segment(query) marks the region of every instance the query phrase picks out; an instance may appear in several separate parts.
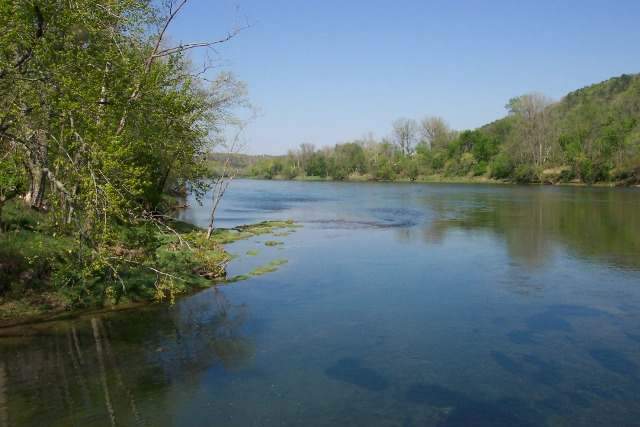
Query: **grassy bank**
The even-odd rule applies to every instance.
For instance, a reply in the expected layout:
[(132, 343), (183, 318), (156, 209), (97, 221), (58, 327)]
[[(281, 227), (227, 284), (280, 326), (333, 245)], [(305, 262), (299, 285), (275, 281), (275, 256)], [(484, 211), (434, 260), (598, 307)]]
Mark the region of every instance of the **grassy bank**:
[[(210, 240), (202, 229), (176, 220), (170, 224), (172, 232), (158, 231), (156, 244), (147, 264), (131, 254), (131, 265), (119, 272), (122, 286), (115, 293), (111, 287), (101, 286), (99, 277), (87, 277), (83, 286), (75, 286), (64, 279), (65, 273), (74, 270), (75, 261), (80, 255), (76, 239), (72, 235), (58, 234), (49, 214), (31, 210), (18, 201), (6, 206), (3, 213), (3, 230), (0, 234), (0, 325), (12, 323), (20, 319), (45, 319), (85, 310), (121, 307), (153, 302), (172, 302), (175, 298), (226, 280), (226, 265), (232, 258), (223, 245), (258, 235), (272, 234), (296, 227), (291, 221), (271, 221), (229, 229), (217, 229)], [(113, 248), (114, 253), (125, 252), (124, 248)], [(136, 230), (125, 230), (122, 232), (136, 232)]]

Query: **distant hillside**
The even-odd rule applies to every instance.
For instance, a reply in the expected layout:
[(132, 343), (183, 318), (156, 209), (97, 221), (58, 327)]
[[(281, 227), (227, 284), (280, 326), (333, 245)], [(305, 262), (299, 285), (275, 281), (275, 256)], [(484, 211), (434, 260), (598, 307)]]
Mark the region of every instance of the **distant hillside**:
[[(627, 74), (573, 91), (557, 102), (547, 107), (548, 127), (545, 144), (550, 151), (547, 168), (561, 168), (560, 172), (566, 175), (564, 179), (586, 182), (617, 181), (635, 183), (640, 182), (640, 74)], [(518, 124), (518, 118), (512, 114), (504, 118), (483, 126), (480, 130), (495, 138), (502, 144), (517, 146), (523, 144), (523, 135), (513, 131)]]
[(614, 183), (624, 185), (640, 185), (640, 73), (613, 78), (572, 92), (555, 102), (541, 94), (529, 93), (509, 100), (506, 106), (508, 115), (477, 129), (458, 132), (450, 129), (440, 117), (427, 117), (420, 121), (405, 119), (394, 121), (390, 138), (358, 140), (317, 150), (305, 143), (285, 156), (235, 156), (233, 160), (243, 174), (268, 178), (318, 177), (335, 179), (404, 180), (489, 179), (528, 183)]

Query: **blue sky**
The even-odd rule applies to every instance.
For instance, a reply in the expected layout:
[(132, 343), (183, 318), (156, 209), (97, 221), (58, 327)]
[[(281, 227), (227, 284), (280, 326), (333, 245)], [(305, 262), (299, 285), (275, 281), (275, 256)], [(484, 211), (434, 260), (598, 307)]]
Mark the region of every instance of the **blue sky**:
[[(504, 106), (510, 97), (537, 90), (557, 100), (569, 91), (625, 73), (640, 72), (640, 0), (594, 1), (588, 0), (523, 2), (519, 1), (466, 1), (290, 0), (191, 0), (170, 31), (173, 41), (198, 41), (218, 38), (237, 23), (247, 20), (252, 25), (236, 38), (218, 49), (218, 61), (221, 67), (232, 71), (247, 84), (251, 101), (261, 112), (245, 132), (246, 152), (280, 154), (305, 142), (323, 146), (358, 138), (371, 131), (378, 138), (389, 134), (392, 121), (400, 117), (442, 116), (456, 129), (474, 128), (505, 115)], [(205, 52), (193, 52), (194, 60), (199, 61)]]

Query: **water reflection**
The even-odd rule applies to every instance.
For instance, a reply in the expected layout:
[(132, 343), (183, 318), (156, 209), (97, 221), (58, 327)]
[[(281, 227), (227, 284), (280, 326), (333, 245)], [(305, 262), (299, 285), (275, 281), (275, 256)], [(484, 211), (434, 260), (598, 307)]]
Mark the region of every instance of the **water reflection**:
[(588, 258), (598, 262), (610, 263), (619, 267), (637, 269), (640, 265), (640, 259), (637, 255), (640, 251), (640, 201), (637, 192), (632, 190), (613, 191), (602, 189), (513, 188), (500, 192), (480, 192), (476, 191), (443, 193), (429, 193), (422, 198), (425, 206), (437, 214), (436, 220), (425, 224), (422, 233), (425, 241), (433, 243), (442, 242), (448, 232), (456, 230), (470, 233), (487, 232), (503, 240), (512, 258), (531, 268), (541, 267), (554, 257), (556, 244), (582, 258)]
[[(173, 416), (168, 403), (156, 405), (171, 396), (174, 382), (181, 382), (181, 393), (188, 393), (189, 379), (197, 379), (206, 371), (220, 366), (223, 370), (232, 370), (247, 363), (254, 355), (254, 344), (241, 333), (247, 316), (246, 307), (231, 305), (221, 292), (213, 290), (196, 303), (187, 302), (172, 309), (146, 309), (114, 316), (97, 316), (70, 322), (35, 326), (29, 329), (29, 336), (12, 336), (11, 330), (5, 330), (0, 341), (0, 426), (17, 425), (166, 425)], [(26, 334), (23, 327), (19, 334)]]

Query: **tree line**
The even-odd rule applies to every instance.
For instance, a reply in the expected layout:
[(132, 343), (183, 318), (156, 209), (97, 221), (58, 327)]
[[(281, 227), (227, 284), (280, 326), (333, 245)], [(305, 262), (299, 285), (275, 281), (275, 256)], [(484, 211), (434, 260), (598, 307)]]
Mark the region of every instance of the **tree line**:
[(507, 117), (473, 130), (455, 131), (440, 117), (427, 117), (419, 121), (405, 118), (396, 120), (388, 137), (376, 139), (371, 136), (326, 148), (316, 149), (312, 144), (301, 144), (299, 149), (292, 150), (285, 156), (258, 160), (248, 171), (249, 175), (266, 178), (318, 177), (335, 179), (412, 180), (434, 176), (455, 177), (483, 177), (523, 183), (542, 183), (575, 182), (590, 183), (615, 181), (630, 184), (640, 182), (640, 75), (625, 75), (570, 93), (558, 103), (539, 93), (531, 93), (511, 99), (506, 105)]

